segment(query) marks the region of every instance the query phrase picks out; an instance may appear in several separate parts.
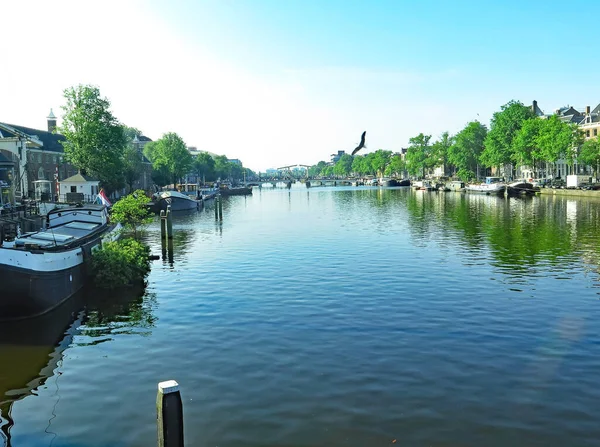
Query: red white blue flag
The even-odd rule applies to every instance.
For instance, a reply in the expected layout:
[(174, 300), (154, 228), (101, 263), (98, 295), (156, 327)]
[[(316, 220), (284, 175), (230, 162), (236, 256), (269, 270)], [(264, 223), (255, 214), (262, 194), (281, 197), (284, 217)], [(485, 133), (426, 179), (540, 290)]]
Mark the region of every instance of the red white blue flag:
[(103, 188), (102, 190), (101, 188), (96, 199), (97, 202), (106, 206), (107, 207), (109, 207), (113, 205), (111, 203), (104, 192)]

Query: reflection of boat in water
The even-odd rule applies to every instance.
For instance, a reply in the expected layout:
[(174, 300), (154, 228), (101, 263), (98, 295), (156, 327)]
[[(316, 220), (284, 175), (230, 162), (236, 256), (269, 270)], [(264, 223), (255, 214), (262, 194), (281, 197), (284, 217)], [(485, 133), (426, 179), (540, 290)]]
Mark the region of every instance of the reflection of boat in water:
[(163, 191), (153, 194), (153, 201), (148, 205), (150, 210), (153, 212), (158, 213), (162, 210), (166, 211), (168, 206), (170, 206), (172, 211), (176, 211), (193, 210), (198, 209), (203, 202), (177, 191)]
[(472, 193), (479, 193), (491, 195), (504, 195), (506, 188), (506, 186), (502, 178), (498, 177), (486, 177), (485, 183), (477, 184), (470, 184), (465, 186), (465, 191)]
[(13, 418), (12, 408), (15, 403), (33, 394), (50, 379), (57, 374), (65, 351), (71, 347), (76, 336), (85, 335), (103, 338), (114, 330), (122, 334), (128, 326), (134, 327), (136, 332), (153, 327), (155, 318), (152, 312), (155, 305), (152, 294), (145, 294), (142, 289), (133, 287), (121, 290), (117, 294), (94, 290), (84, 289), (56, 309), (36, 318), (17, 321), (3, 322), (0, 327), (0, 445), (10, 447), (10, 431), (19, 421)]
[(5, 441), (2, 445), (10, 446), (10, 430), (14, 423), (11, 417), (11, 408), (15, 402), (31, 394), (39, 387), (44, 385), (47, 379), (53, 375), (58, 363), (62, 359), (63, 353), (70, 345), (82, 321), (79, 311), (81, 307), (80, 294), (53, 311), (42, 316), (31, 319), (0, 324), (0, 363), (2, 367), (0, 371), (0, 442)]
[(50, 211), (47, 217), (47, 228), (39, 231), (19, 235), (12, 241), (4, 241), (0, 237), (0, 282), (2, 289), (0, 296), (0, 320), (35, 316), (50, 310), (66, 300), (82, 288), (87, 279), (87, 267), (93, 251), (101, 247), (103, 241), (116, 239), (119, 234), (120, 224), (115, 225), (110, 223), (107, 209), (102, 205), (85, 205)]

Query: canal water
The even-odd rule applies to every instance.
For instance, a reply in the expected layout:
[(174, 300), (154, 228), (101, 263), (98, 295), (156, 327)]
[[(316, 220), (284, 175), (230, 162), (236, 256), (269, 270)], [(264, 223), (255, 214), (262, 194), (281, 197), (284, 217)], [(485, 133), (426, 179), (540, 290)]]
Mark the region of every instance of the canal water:
[[(153, 263), (145, 292), (132, 291), (108, 296), (87, 291), (45, 318), (0, 327), (0, 442), (14, 446), (147, 446), (156, 443), (155, 403), (157, 382), (172, 378), (179, 382), (183, 398), (186, 442), (190, 446), (507, 446), (591, 446), (600, 444), (600, 281), (600, 201), (545, 196), (523, 199), (378, 188), (294, 188), (254, 191), (253, 196), (224, 198), (222, 223), (215, 222), (213, 206), (174, 219), (175, 238), (172, 256)], [(153, 223), (146, 236), (153, 253), (161, 254), (159, 227)]]

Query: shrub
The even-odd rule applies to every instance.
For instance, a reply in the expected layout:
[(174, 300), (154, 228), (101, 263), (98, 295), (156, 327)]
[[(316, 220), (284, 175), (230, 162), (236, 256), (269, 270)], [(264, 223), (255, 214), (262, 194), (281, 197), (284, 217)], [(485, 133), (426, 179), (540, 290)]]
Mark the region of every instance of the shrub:
[(95, 252), (92, 257), (91, 268), (91, 274), (94, 285), (98, 287), (111, 289), (128, 286), (138, 283), (143, 281), (150, 269), (149, 257), (150, 251), (149, 247), (133, 239), (130, 238), (112, 242), (104, 243), (101, 249)]

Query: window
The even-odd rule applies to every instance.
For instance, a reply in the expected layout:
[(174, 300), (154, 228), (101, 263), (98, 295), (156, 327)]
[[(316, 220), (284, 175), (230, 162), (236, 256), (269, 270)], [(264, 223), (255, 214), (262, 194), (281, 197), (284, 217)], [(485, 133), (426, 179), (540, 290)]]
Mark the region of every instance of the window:
[(597, 129), (594, 129), (593, 131), (593, 135), (596, 136), (597, 136)]
[(52, 158), (53, 165), (54, 164), (58, 163), (57, 162), (57, 157), (55, 154)]
[(75, 186), (70, 186), (70, 192), (72, 193), (76, 193), (77, 191), (77, 187)]
[(42, 163), (42, 154), (40, 153), (38, 153), (38, 163)]
[(586, 137), (590, 137), (590, 132), (588, 129), (586, 132)]
[(41, 166), (38, 170), (38, 180), (44, 180), (45, 178), (45, 173), (42, 167)]

